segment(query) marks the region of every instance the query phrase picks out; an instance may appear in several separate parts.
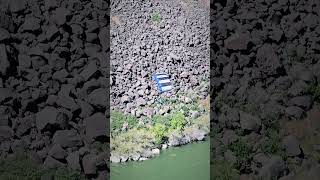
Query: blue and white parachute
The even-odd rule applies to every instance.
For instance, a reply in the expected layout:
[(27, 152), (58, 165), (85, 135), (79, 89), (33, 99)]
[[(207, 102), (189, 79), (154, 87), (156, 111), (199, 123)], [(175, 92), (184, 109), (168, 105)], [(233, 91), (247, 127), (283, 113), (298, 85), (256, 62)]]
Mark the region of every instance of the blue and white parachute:
[(161, 93), (172, 90), (173, 89), (173, 85), (168, 74), (162, 73), (157, 73), (152, 76), (152, 77), (154, 81), (156, 81), (159, 93)]

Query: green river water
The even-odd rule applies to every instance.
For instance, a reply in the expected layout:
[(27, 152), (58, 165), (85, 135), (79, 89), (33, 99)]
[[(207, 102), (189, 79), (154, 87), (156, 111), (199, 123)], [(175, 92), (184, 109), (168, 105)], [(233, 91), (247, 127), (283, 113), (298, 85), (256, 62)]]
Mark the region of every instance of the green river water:
[(130, 162), (119, 164), (111, 163), (111, 180), (210, 180), (210, 142), (211, 141), (207, 140), (203, 142), (194, 143), (186, 145), (179, 147), (172, 147), (166, 150), (162, 150), (160, 155), (152, 159), (140, 162)]

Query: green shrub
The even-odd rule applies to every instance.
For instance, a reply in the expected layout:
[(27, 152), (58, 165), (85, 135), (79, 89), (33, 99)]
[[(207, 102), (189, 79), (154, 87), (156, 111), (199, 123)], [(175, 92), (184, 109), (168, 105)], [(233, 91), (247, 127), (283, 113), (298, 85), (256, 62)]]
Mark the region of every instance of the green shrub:
[(210, 117), (208, 113), (206, 114), (205, 114), (197, 118), (193, 123), (194, 125), (200, 129), (201, 129), (209, 133), (210, 131)]
[(157, 123), (156, 125), (151, 128), (151, 130), (155, 136), (156, 144), (161, 144), (164, 136), (165, 136), (166, 129), (165, 125)]
[(159, 12), (155, 12), (151, 15), (151, 19), (153, 22), (160, 23), (161, 19), (161, 16)]
[(122, 128), (123, 125), (126, 121), (128, 124), (128, 128), (130, 129), (136, 126), (138, 122), (138, 119), (135, 117), (131, 115), (126, 115), (121, 112), (116, 111), (112, 111), (111, 114), (111, 118), (110, 116), (111, 121), (111, 125), (112, 129), (111, 130), (113, 133)]
[(319, 102), (320, 100), (320, 84), (316, 83), (314, 83), (310, 85), (309, 90), (308, 90), (311, 95), (312, 93), (312, 97), (313, 96), (315, 100)]
[(155, 138), (154, 134), (146, 129), (141, 129), (133, 128), (124, 133), (122, 133), (115, 137), (112, 137), (110, 141), (110, 146), (112, 154), (123, 155), (128, 155), (137, 153), (141, 153), (145, 148), (153, 147), (153, 143), (155, 142)]
[(182, 127), (184, 127), (186, 123), (185, 118), (183, 113), (179, 112), (173, 116), (170, 122), (170, 128), (180, 130), (184, 128)]
[(152, 124), (154, 125), (158, 124), (162, 124), (166, 126), (170, 126), (170, 119), (171, 119), (170, 115), (165, 116), (161, 115), (155, 115), (152, 119)]
[(247, 142), (243, 139), (239, 139), (241, 140), (235, 142), (230, 145), (229, 144), (229, 149), (233, 152), (234, 152), (237, 158), (244, 160), (248, 159), (250, 155), (252, 149), (251, 148)]
[(51, 176), (58, 180), (83, 180), (85, 179), (84, 175), (81, 175), (80, 172), (76, 172), (72, 170), (70, 170), (66, 168), (52, 169), (48, 170), (44, 169), (43, 168), (41, 164), (39, 164), (30, 158), (30, 156), (26, 153), (22, 153), (24, 154), (16, 154), (10, 157), (5, 158), (0, 160), (0, 179), (3, 180), (40, 180), (42, 176)]
[(216, 180), (238, 180), (239, 178), (239, 171), (233, 168), (231, 164), (226, 161), (213, 161), (213, 163), (211, 167), (211, 179)]
[(268, 129), (267, 135), (268, 139), (267, 140), (263, 145), (262, 143), (262, 151), (265, 153), (272, 154), (276, 154), (281, 153), (281, 146), (280, 141), (281, 143), (281, 137), (277, 131), (272, 129), (270, 129), (269, 131)]

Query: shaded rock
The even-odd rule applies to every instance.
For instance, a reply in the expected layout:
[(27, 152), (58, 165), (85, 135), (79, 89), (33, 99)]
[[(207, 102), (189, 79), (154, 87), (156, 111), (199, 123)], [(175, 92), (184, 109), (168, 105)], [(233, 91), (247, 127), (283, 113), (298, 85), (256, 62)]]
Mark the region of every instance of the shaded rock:
[(302, 117), (304, 112), (303, 109), (299, 108), (301, 107), (293, 106), (289, 106), (291, 107), (287, 107), (285, 110), (286, 114), (290, 117), (293, 117), (299, 119)]
[(268, 163), (263, 166), (259, 171), (258, 177), (264, 180), (269, 180), (274, 179), (280, 177), (285, 173), (286, 167), (282, 159), (278, 156), (272, 156)]
[(28, 17), (28, 19), (27, 17), (21, 27), (22, 31), (36, 31), (40, 29), (40, 24), (41, 20), (37, 18), (33, 17)]
[(81, 170), (80, 161), (79, 152), (76, 151), (76, 152), (69, 153), (68, 157), (66, 158), (69, 169), (70, 168), (74, 170), (79, 170), (77, 171)]
[(103, 88), (98, 88), (100, 89), (96, 89), (89, 94), (88, 98), (88, 102), (94, 106), (102, 108), (106, 108), (107, 104), (108, 106), (109, 99), (107, 95), (107, 90)]
[(97, 70), (97, 66), (95, 62), (93, 61), (92, 60), (80, 74), (80, 76), (82, 76), (86, 81), (96, 73), (98, 69)]
[(12, 90), (11, 90), (7, 88), (0, 88), (0, 102), (1, 102), (5, 101), (14, 97), (13, 96)]
[(240, 112), (240, 124), (242, 129), (246, 130), (255, 131), (259, 130), (259, 129), (261, 125), (261, 120), (257, 117), (253, 116), (250, 114), (244, 112)]
[(289, 100), (289, 105), (292, 106), (297, 106), (307, 110), (310, 109), (310, 108), (312, 104), (312, 97), (308, 96), (297, 96), (299, 97), (295, 97)]
[(61, 128), (65, 126), (66, 122), (65, 118), (63, 118), (63, 113), (60, 113), (56, 108), (49, 106), (48, 106), (36, 114), (36, 125), (38, 129), (39, 130), (43, 130), (49, 126), (57, 126)]
[(87, 155), (85, 155), (82, 160), (82, 164), (84, 171), (85, 174), (88, 175), (93, 175), (97, 174), (96, 161), (96, 156), (89, 154)]
[(12, 129), (8, 126), (0, 126), (0, 140), (1, 142), (7, 139), (9, 139), (13, 137), (14, 133)]
[(61, 25), (65, 24), (67, 20), (67, 15), (71, 14), (69, 13), (71, 12), (67, 9), (62, 7), (58, 8), (55, 11), (53, 18), (55, 23), (60, 26)]
[(85, 119), (86, 127), (86, 135), (89, 139), (93, 140), (101, 137), (106, 138), (107, 135), (109, 135), (109, 124), (107, 119), (104, 114), (100, 113), (97, 113), (93, 115), (92, 116)]
[[(0, 44), (0, 71), (4, 76), (7, 72), (7, 70), (10, 66), (10, 62), (9, 62), (7, 54), (5, 45), (4, 44)], [(1, 92), (0, 95), (1, 97)], [(1, 102), (1, 98), (0, 100)]]
[(2, 41), (10, 38), (10, 34), (6, 29), (0, 28), (0, 41)]
[(56, 159), (60, 160), (65, 159), (66, 155), (67, 157), (67, 152), (63, 149), (62, 148), (59, 144), (54, 144), (48, 153), (51, 156)]
[(282, 143), (285, 148), (286, 154), (289, 156), (296, 156), (300, 154), (301, 153), (300, 146), (298, 141), (294, 136), (290, 135), (284, 138)]
[(31, 116), (21, 119), (20, 123), (17, 128), (16, 131), (17, 136), (19, 136), (19, 137), (25, 134), (32, 128), (33, 124), (33, 118), (34, 117)]
[(54, 169), (58, 168), (65, 167), (65, 164), (62, 163), (57, 160), (56, 160), (50, 156), (47, 156), (46, 160), (44, 162), (43, 167), (47, 169)]
[(225, 40), (225, 46), (227, 49), (238, 50), (242, 50), (247, 49), (247, 46), (250, 41), (250, 33), (248, 32), (246, 33), (236, 33), (232, 35)]
[(56, 144), (60, 144), (63, 148), (67, 148), (81, 146), (83, 144), (81, 139), (78, 133), (74, 130), (58, 130), (54, 135), (52, 141)]

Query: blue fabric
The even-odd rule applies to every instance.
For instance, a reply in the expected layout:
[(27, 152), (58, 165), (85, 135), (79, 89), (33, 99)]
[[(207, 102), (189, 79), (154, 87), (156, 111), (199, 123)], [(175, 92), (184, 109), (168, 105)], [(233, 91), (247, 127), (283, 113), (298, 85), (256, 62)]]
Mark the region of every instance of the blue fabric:
[[(169, 89), (163, 89), (165, 88), (169, 88), (167, 87), (172, 86), (172, 84), (170, 78), (168, 74), (160, 73), (156, 73), (158, 74), (154, 74), (152, 77), (153, 80), (156, 81), (157, 86), (159, 93), (163, 93), (164, 92), (169, 91), (173, 88)], [(165, 78), (165, 80), (169, 80), (169, 83), (160, 83), (159, 80), (160, 82), (159, 77), (161, 75), (165, 75), (169, 77)], [(164, 80), (163, 78), (162, 80)]]

